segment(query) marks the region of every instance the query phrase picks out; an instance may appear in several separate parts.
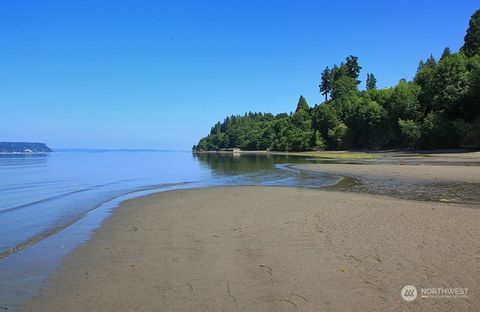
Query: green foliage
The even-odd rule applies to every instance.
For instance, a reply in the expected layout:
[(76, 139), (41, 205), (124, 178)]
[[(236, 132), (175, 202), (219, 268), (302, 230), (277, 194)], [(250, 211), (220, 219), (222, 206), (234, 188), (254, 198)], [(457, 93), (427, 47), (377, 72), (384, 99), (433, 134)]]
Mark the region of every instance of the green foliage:
[(414, 82), (421, 88), (419, 96), (419, 100), (421, 104), (421, 110), (424, 116), (431, 111), (432, 107), (434, 92), (432, 84), (432, 80), (436, 66), (436, 62), (432, 56), (425, 62), (421, 61), (417, 70), (417, 72), (414, 78)]
[(332, 68), (331, 73), (332, 87), (333, 89), (333, 83), (338, 80), (344, 76), (346, 76), (346, 67), (344, 63), (341, 63), (339, 67), (335, 64)]
[(451, 51), (449, 47), (445, 47), (442, 53), (440, 60), (442, 60), (451, 55)]
[(296, 151), (304, 151), (312, 149), (312, 141), (314, 137), (314, 131), (312, 128), (312, 120), (310, 115), (308, 111), (302, 110), (298, 110), (291, 118), (291, 128), (289, 132), (287, 137), (290, 144), (289, 150)]
[(324, 139), (320, 132), (318, 130), (316, 131), (315, 132), (315, 143), (314, 141), (315, 146), (315, 150), (325, 150), (326, 148), (326, 144)]
[(333, 144), (332, 148), (339, 148), (344, 147), (344, 143), (347, 137), (348, 131), (348, 127), (342, 122), (333, 128), (328, 130), (328, 137)]
[(403, 141), (411, 147), (414, 147), (415, 145), (421, 137), (422, 132), (421, 131), (421, 125), (417, 122), (413, 120), (405, 120), (399, 119), (398, 122), (401, 132)]
[(472, 16), (463, 47), (459, 53), (453, 53), (449, 48), (445, 48), (438, 63), (432, 55), (424, 61), (420, 61), (416, 74), (413, 81), (400, 80), (396, 86), (390, 88), (376, 89), (376, 77), (372, 74), (367, 74), (366, 91), (358, 91), (358, 79), (361, 67), (356, 56), (348, 56), (343, 64), (324, 68), (319, 90), (326, 100), (310, 109), (304, 97), (300, 96), (295, 112), (275, 115), (260, 113), (249, 113), (242, 116), (231, 116), (213, 126), (208, 136), (201, 139), (193, 148), (199, 151), (237, 148), (249, 150), (307, 151), (314, 150), (356, 148), (388, 148), (403, 147), (426, 148), (445, 148), (461, 146), (480, 146), (480, 9)]
[(201, 139), (200, 140), (196, 146), (194, 144), (194, 149), (200, 151), (207, 151), (208, 149), (208, 138), (206, 137)]
[(389, 118), (395, 123), (399, 119), (406, 119), (417, 120), (420, 116), (420, 104), (418, 98), (420, 91), (420, 87), (413, 83), (406, 82), (405, 80), (401, 80), (397, 86), (395, 87), (388, 103), (387, 109), (389, 113)]
[(297, 112), (301, 110), (309, 112), (309, 107), (307, 102), (305, 98), (301, 95), (298, 102), (297, 106), (296, 111)]
[(459, 137), (457, 129), (455, 129), (454, 124), (445, 118), (438, 112), (430, 112), (424, 119), (420, 125), (422, 134), (421, 133), (421, 137), (416, 145), (421, 148), (449, 148), (457, 146), (461, 138)]
[(329, 129), (332, 129), (337, 126), (340, 122), (340, 120), (334, 106), (334, 103), (330, 102), (315, 107), (313, 110), (313, 127), (321, 134), (324, 139), (325, 143), (328, 148), (335, 146), (335, 143), (328, 138), (328, 133)]
[(462, 104), (461, 108), (462, 112), (462, 118), (468, 121), (472, 122), (480, 118), (480, 54), (478, 54), (473, 57), (469, 58), (467, 62), (467, 70), (469, 74), (468, 83), (468, 90), (465, 99)]
[(366, 88), (368, 91), (375, 90), (376, 88), (376, 79), (374, 75), (375, 74), (367, 74), (366, 83)]
[[(346, 67), (346, 75), (351, 78), (355, 80), (359, 77), (360, 72), (362, 68), (358, 63), (358, 57), (356, 57), (352, 55), (351, 55), (346, 58), (345, 69)], [(357, 81), (357, 84), (361, 82)]]
[(332, 72), (329, 68), (328, 66), (327, 66), (322, 73), (321, 78), (321, 82), (319, 86), (320, 90), (320, 93), (325, 96), (325, 101), (329, 100), (328, 99), (328, 95), (331, 93), (333, 85), (333, 81)]
[(342, 77), (334, 81), (333, 85), (332, 94), (332, 99), (336, 99), (345, 98), (349, 97), (354, 96), (357, 91), (357, 83), (355, 79), (348, 76), (342, 76)]
[(314, 149), (315, 133), (312, 127), (312, 119), (308, 105), (303, 96), (301, 96), (298, 103), (296, 112), (292, 115), (286, 114), (278, 114), (276, 117), (271, 114), (255, 113), (249, 113), (242, 116), (232, 116), (228, 117), (221, 123), (217, 123), (211, 130), (209, 135), (201, 139), (195, 147), (197, 151), (218, 150), (233, 148), (239, 148), (243, 150), (270, 150), (293, 151), (305, 151)]
[(469, 27), (465, 36), (464, 40), (464, 44), (460, 50), (468, 57), (472, 57), (472, 56), (480, 54), (480, 10), (477, 10), (471, 17), (469, 23)]
[(382, 130), (385, 124), (386, 116), (386, 111), (381, 105), (367, 96), (368, 97), (357, 97), (354, 111), (347, 117), (344, 121), (349, 129), (349, 137), (348, 142), (350, 147), (359, 148), (367, 147), (370, 148), (376, 148), (383, 145), (382, 140), (383, 131)]
[(467, 59), (463, 54), (458, 53), (447, 56), (438, 63), (431, 78), (431, 84), (433, 96), (432, 102), (434, 111), (443, 111), (448, 110), (447, 113), (458, 113), (458, 106), (468, 92), (469, 75), (466, 68)]

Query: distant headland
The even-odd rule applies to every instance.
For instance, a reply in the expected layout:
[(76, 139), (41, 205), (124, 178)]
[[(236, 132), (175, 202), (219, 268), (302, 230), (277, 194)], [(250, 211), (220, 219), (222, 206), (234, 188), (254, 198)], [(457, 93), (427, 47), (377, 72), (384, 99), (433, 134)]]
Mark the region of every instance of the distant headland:
[(47, 153), (52, 152), (52, 149), (48, 147), (45, 143), (27, 142), (0, 142), (0, 153)]

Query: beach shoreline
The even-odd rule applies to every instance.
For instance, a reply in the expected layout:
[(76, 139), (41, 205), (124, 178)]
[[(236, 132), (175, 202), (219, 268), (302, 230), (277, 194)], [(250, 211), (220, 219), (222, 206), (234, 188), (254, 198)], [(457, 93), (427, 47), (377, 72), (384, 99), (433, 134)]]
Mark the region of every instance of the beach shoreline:
[[(359, 306), (371, 311), (411, 308), (447, 312), (452, 306), (460, 310), (469, 310), (480, 305), (480, 300), (475, 290), (480, 288), (480, 280), (474, 275), (480, 246), (475, 238), (480, 234), (477, 223), (480, 210), (462, 205), (405, 200), (382, 196), (285, 187), (256, 187), (218, 187), (162, 192), (122, 203), (94, 234), (92, 238), (67, 256), (59, 270), (50, 277), (37, 296), (23, 305), (23, 311), (141, 310), (156, 311), (219, 311), (223, 310), (274, 311), (352, 310)], [(400, 290), (406, 284), (428, 287), (466, 287), (471, 290), (467, 298), (417, 300), (408, 304), (401, 299)]]
[(282, 155), (286, 156), (290, 155), (299, 156), (307, 156), (320, 157), (325, 156), (328, 158), (338, 157), (340, 155), (351, 156), (348, 158), (355, 158), (355, 156), (364, 156), (364, 158), (371, 158), (384, 155), (385, 156), (389, 156), (393, 155), (398, 156), (443, 156), (457, 158), (478, 158), (480, 155), (480, 151), (476, 148), (435, 149), (433, 150), (417, 150), (405, 148), (406, 149), (364, 150), (366, 149), (352, 150), (330, 150), (308, 151), (299, 152), (291, 151), (258, 150), (242, 150), (238, 149), (234, 150), (230, 149), (222, 150), (200, 151), (191, 151), (195, 154), (228, 154), (251, 155)]

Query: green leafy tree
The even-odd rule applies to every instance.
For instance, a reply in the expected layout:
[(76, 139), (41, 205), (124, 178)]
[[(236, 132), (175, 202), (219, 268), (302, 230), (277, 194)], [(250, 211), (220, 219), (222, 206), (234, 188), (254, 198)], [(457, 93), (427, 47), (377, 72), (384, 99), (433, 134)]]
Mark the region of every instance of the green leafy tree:
[(348, 76), (344, 76), (334, 81), (332, 91), (332, 99), (337, 99), (350, 97), (354, 95), (358, 89), (357, 88), (357, 83), (355, 79)]
[(335, 127), (340, 121), (338, 114), (332, 102), (329, 102), (324, 104), (316, 106), (313, 110), (313, 124), (314, 128), (318, 130), (325, 139), (327, 137), (328, 129)]
[(271, 149), (275, 150), (286, 151), (290, 150), (290, 144), (288, 140), (289, 133), (291, 132), (291, 128), (292, 126), (290, 120), (290, 116), (285, 113), (281, 113), (276, 116), (274, 121), (272, 125), (273, 133), (274, 133), (273, 137), (273, 141), (271, 147)]
[(352, 112), (343, 120), (349, 130), (349, 145), (353, 147), (376, 147), (382, 144), (379, 135), (381, 132), (381, 128), (385, 118), (385, 110), (381, 105), (371, 99), (371, 98), (367, 96), (365, 97), (357, 97)]
[(421, 61), (418, 67), (417, 72), (414, 78), (414, 82), (421, 87), (419, 96), (419, 100), (421, 105), (421, 111), (423, 115), (425, 115), (432, 110), (432, 107), (434, 92), (432, 81), (435, 73), (435, 69), (437, 65), (435, 59), (431, 56), (426, 62)]
[(420, 91), (419, 86), (413, 83), (410, 83), (402, 79), (394, 89), (392, 95), (389, 102), (387, 110), (389, 111), (390, 118), (393, 124), (398, 124), (398, 119), (407, 120), (418, 120), (421, 116), (420, 108), (420, 104), (418, 98)]
[(445, 119), (440, 113), (436, 112), (430, 112), (423, 120), (420, 125), (421, 132), (421, 137), (417, 145), (422, 148), (450, 148), (454, 147), (458, 145), (459, 139), (456, 135), (456, 130), (452, 127), (452, 123)]
[(469, 26), (466, 33), (464, 40), (464, 45), (462, 46), (461, 50), (467, 57), (471, 57), (477, 54), (480, 54), (480, 10), (477, 10), (471, 17), (469, 22)]
[(399, 119), (398, 123), (401, 131), (403, 143), (404, 141), (408, 146), (413, 147), (417, 144), (418, 141), (421, 137), (421, 126), (417, 121), (411, 120), (405, 120)]
[(315, 136), (314, 149), (317, 150), (325, 150), (326, 148), (326, 144), (324, 139), (320, 132), (318, 131), (319, 130), (315, 131)]
[(346, 147), (345, 144), (344, 144), (347, 138), (348, 134), (348, 127), (342, 122), (333, 128), (328, 130), (328, 136), (330, 140), (334, 143), (333, 148), (342, 148)]
[[(467, 69), (469, 73), (468, 86), (468, 91), (465, 99), (462, 104), (462, 118), (467, 121), (471, 122), (480, 121), (480, 54), (478, 54), (468, 59), (467, 64)], [(472, 131), (476, 131), (474, 128)]]
[(366, 84), (366, 88), (368, 91), (375, 90), (376, 88), (376, 79), (374, 75), (375, 74), (368, 74), (367, 72)]
[(449, 56), (440, 61), (436, 67), (432, 77), (433, 99), (432, 98), (433, 110), (438, 111), (443, 111), (447, 113), (455, 114), (455, 117), (459, 112), (459, 106), (468, 92), (469, 76), (466, 65), (467, 65), (467, 60), (463, 54), (457, 53)]

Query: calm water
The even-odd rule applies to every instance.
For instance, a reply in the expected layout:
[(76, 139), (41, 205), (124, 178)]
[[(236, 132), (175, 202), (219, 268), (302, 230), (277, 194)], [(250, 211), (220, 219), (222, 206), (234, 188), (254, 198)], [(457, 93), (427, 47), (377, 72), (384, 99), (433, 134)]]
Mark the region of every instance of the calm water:
[(89, 238), (91, 234), (121, 201), (154, 192), (174, 189), (226, 185), (270, 185), (312, 187), (319, 187), (337, 182), (339, 178), (289, 169), (288, 164), (309, 161), (300, 157), (252, 155), (235, 156), (206, 154), (193, 156), (191, 152), (152, 152), (130, 151), (76, 152), (59, 152), (46, 155), (0, 155), (0, 256), (0, 308), (15, 309), (21, 301), (33, 294), (44, 278), (58, 266), (62, 257)]

